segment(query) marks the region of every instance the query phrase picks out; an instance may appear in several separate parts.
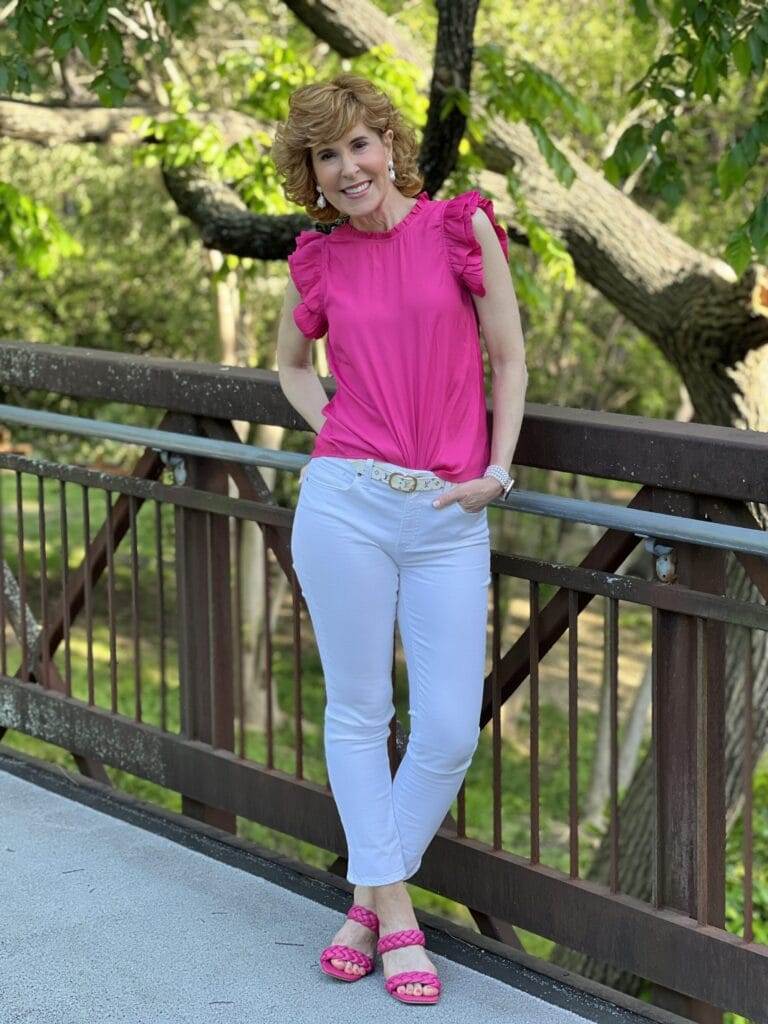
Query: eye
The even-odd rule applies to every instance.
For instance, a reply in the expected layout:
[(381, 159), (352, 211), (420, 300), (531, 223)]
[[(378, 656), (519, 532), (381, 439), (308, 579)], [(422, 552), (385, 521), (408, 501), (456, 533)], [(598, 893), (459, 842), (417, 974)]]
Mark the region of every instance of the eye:
[[(327, 157), (330, 157), (334, 155), (332, 151), (324, 151), (319, 157), (319, 161), (325, 161)], [(360, 140), (354, 144), (356, 149), (363, 148), (367, 146), (367, 140)]]

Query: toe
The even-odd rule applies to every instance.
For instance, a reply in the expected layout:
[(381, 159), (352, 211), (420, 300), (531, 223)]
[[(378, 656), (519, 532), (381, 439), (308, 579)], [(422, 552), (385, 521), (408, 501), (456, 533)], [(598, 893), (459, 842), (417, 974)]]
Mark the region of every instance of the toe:
[(422, 993), (422, 987), (421, 983), (416, 983), (413, 989), (413, 993), (416, 995), (421, 995)]

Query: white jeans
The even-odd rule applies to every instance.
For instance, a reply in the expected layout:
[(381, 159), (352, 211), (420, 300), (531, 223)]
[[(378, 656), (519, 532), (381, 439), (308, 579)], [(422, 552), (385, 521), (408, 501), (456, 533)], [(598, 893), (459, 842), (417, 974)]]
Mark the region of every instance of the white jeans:
[[(456, 485), (443, 481), (441, 489), (405, 492), (371, 478), (372, 465), (435, 476), (385, 462), (321, 456), (312, 458), (301, 485), (293, 525), (291, 545), (294, 567), (311, 617), (325, 680), (326, 694), (324, 741), (329, 781), (348, 844), (348, 882), (361, 885), (382, 885), (407, 879), (418, 871), (423, 854), (451, 807), (476, 750), (484, 679), (488, 588), (490, 583), (490, 550), (487, 509), (471, 514), (456, 502), (437, 510), (431, 501)], [(392, 671), (395, 618), (407, 662), (410, 732), (406, 753), (392, 779), (387, 752), (389, 725), (393, 714)]]

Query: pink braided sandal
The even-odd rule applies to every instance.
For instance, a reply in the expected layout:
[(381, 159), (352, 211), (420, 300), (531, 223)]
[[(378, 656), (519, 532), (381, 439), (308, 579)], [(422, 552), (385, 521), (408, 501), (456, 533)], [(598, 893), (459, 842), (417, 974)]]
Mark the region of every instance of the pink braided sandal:
[[(424, 1003), (433, 1004), (437, 1002), (440, 996), (441, 982), (438, 976), (434, 972), (416, 971), (404, 971), (396, 974), (385, 980), (385, 987), (388, 993), (400, 1001), (408, 1003)], [(377, 952), (381, 954), (400, 948), (412, 945), (426, 945), (424, 932), (419, 929), (406, 929), (400, 931), (392, 932), (379, 938), (377, 945)], [(400, 993), (396, 991), (397, 987), (409, 983), (419, 983), (437, 988), (437, 993), (432, 995)]]
[[(331, 945), (322, 951), (320, 957), (320, 966), (326, 974), (343, 981), (358, 981), (374, 970), (374, 958), (363, 952), (345, 945)], [(353, 904), (347, 912), (346, 917), (356, 921), (371, 929), (378, 937), (379, 927), (379, 919), (375, 912), (358, 904)], [(349, 961), (365, 968), (362, 974), (349, 973), (331, 963), (331, 959), (341, 959)]]

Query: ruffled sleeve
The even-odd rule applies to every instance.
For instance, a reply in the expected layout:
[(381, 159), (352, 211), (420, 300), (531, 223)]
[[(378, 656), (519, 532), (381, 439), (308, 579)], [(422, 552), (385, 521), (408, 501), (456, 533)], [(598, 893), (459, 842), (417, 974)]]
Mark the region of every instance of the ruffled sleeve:
[(501, 226), (497, 224), (491, 200), (474, 190), (461, 194), (446, 201), (443, 220), (443, 232), (449, 265), (456, 276), (467, 286), (470, 291), (480, 296), (486, 295), (483, 277), (482, 248), (475, 235), (471, 218), (478, 206), (484, 210), (495, 230), (506, 259), (509, 259), (509, 246), (507, 234)]
[(297, 237), (295, 250), (287, 257), (291, 276), (302, 299), (293, 310), (294, 322), (305, 337), (316, 339), (321, 337), (327, 332), (328, 326), (324, 306), (324, 249), (327, 236), (317, 231), (302, 231)]

